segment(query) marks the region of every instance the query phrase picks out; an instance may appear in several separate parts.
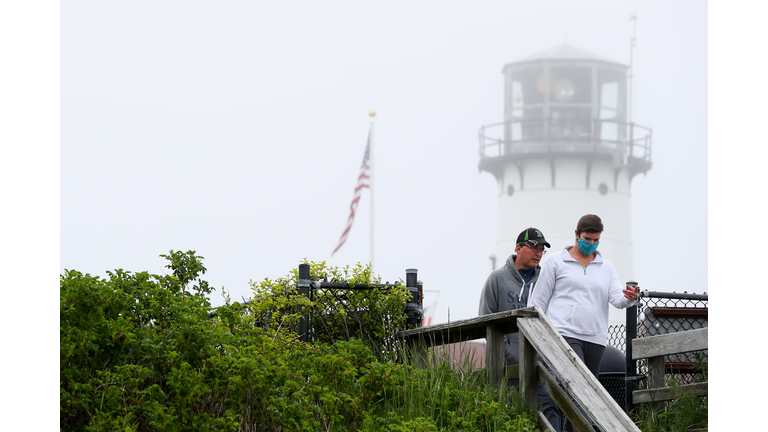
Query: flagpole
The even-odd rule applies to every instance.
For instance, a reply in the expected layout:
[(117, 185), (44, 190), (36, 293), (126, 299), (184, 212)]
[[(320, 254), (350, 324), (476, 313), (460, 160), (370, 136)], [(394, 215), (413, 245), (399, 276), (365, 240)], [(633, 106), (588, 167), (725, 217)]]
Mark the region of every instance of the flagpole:
[(375, 110), (370, 110), (369, 115), (371, 118), (371, 122), (369, 134), (370, 134), (369, 162), (370, 167), (369, 178), (370, 206), (369, 242), (369, 257), (371, 265), (371, 274), (373, 274), (374, 254), (374, 160), (374, 137), (373, 133), (374, 125), (374, 118), (376, 114)]

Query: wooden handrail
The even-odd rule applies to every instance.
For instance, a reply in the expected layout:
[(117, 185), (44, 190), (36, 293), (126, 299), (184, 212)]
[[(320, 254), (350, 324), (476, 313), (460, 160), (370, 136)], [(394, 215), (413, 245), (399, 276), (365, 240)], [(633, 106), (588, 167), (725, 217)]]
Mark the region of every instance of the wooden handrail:
[[(550, 321), (538, 307), (533, 308), (539, 313), (537, 318), (522, 318), (518, 320), (521, 336), (521, 346), (525, 345), (529, 343), (545, 360), (556, 375), (560, 384), (572, 395), (574, 399), (601, 430), (610, 431), (640, 431), (637, 427), (580, 359)], [(522, 390), (536, 394), (536, 383), (525, 383), (525, 373), (521, 372)], [(589, 430), (584, 425), (580, 426), (574, 417), (565, 413), (578, 430)], [(527, 365), (521, 361), (521, 366), (524, 370)], [(522, 339), (527, 340), (524, 345)]]
[(632, 340), (632, 356), (633, 360), (684, 353), (694, 351), (704, 350), (708, 348), (708, 327), (695, 329), (645, 337)]
[(469, 319), (400, 331), (396, 333), (397, 337), (406, 339), (411, 347), (415, 363), (421, 367), (426, 363), (428, 347), (486, 338), (486, 353), (485, 360), (490, 382), (498, 386), (504, 381), (504, 347), (503, 334), (518, 332), (517, 325), (517, 317), (536, 316), (536, 312), (527, 308), (496, 313)]
[(708, 349), (708, 327), (695, 329), (641, 338), (632, 341), (632, 360), (648, 359), (648, 381), (649, 389), (632, 391), (633, 403), (646, 403), (657, 402), (674, 399), (681, 393), (691, 396), (706, 396), (708, 392), (708, 382), (679, 385), (673, 388), (666, 387), (665, 376), (666, 369), (665, 364), (665, 356)]
[(516, 322), (518, 317), (536, 317), (538, 313), (529, 308), (500, 312), (463, 320), (421, 327), (396, 332), (397, 337), (411, 340), (423, 337), (429, 346), (434, 346), (484, 338), (486, 334), (486, 326), (491, 325), (498, 326), (506, 333), (513, 333), (518, 331)]
[[(506, 372), (504, 355), (503, 334), (520, 332), (520, 361), (518, 372), (509, 367), (509, 372), (519, 374), (524, 404), (537, 408), (537, 384), (540, 380), (555, 401), (579, 431), (593, 431), (591, 425), (560, 387), (558, 381), (567, 389), (574, 399), (602, 431), (640, 431), (598, 381), (538, 307), (531, 307), (442, 324), (397, 332), (397, 336), (407, 340), (418, 365), (423, 365), (427, 357), (427, 349), (432, 346), (486, 338), (486, 366), (491, 385), (500, 385), (504, 382)], [(557, 382), (537, 359), (540, 354), (558, 377)]]

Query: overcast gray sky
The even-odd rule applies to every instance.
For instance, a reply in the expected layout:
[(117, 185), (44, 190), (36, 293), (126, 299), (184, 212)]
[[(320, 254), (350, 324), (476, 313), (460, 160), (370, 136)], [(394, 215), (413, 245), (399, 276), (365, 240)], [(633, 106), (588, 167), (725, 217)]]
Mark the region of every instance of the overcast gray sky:
[[(416, 267), (427, 289), (441, 291), (436, 322), (475, 316), (480, 289), (492, 265), (488, 257), (495, 251), (497, 187), (491, 174), (478, 172), (478, 128), (503, 120), (503, 64), (566, 43), (629, 64), (632, 12), (637, 13), (633, 118), (653, 130), (653, 168), (647, 175), (634, 178), (632, 190), (635, 271), (642, 288), (661, 291), (707, 292), (707, 34), (707, 7), (702, 1), (480, 2), (210, 2), (190, 1), (75, 2), (61, 4), (61, 268), (101, 274), (112, 268), (163, 273), (162, 252), (193, 249), (205, 258), (209, 283), (230, 292), (234, 299), (251, 297), (248, 281), (283, 276), (304, 258), (342, 266), (368, 260), (369, 194), (365, 192), (348, 241), (331, 260), (330, 255), (344, 227), (370, 123), (368, 111), (375, 108), (375, 271), (388, 281), (404, 277), (405, 268)], [(657, 253), (661, 238), (671, 238), (687, 252), (671, 257)], [(216, 293), (213, 304), (224, 302)]]

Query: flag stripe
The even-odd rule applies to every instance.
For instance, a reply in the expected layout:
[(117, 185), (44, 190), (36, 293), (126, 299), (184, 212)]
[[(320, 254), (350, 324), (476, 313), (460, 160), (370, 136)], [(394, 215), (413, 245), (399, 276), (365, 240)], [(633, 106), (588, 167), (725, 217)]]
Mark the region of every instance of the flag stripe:
[(346, 223), (345, 228), (341, 236), (337, 245), (330, 256), (333, 256), (342, 246), (346, 240), (353, 224), (357, 207), (361, 198), (362, 189), (371, 187), (368, 181), (370, 178), (369, 174), (370, 166), (369, 162), (370, 146), (370, 131), (369, 134), (360, 173), (357, 179), (357, 183), (355, 187), (352, 201), (350, 205), (350, 213)]

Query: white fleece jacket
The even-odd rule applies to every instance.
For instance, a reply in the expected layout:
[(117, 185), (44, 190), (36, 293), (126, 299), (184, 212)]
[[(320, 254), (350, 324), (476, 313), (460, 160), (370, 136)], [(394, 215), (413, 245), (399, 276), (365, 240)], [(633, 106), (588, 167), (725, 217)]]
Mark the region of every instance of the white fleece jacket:
[(570, 337), (604, 346), (607, 344), (608, 321), (608, 303), (619, 309), (633, 305), (635, 302), (626, 298), (623, 293), (623, 286), (612, 263), (603, 259), (599, 251), (594, 259), (585, 269), (570, 254), (568, 250), (574, 246), (567, 246), (561, 251), (553, 254), (543, 265), (535, 289), (529, 298), (527, 306), (539, 306), (563, 337)]

